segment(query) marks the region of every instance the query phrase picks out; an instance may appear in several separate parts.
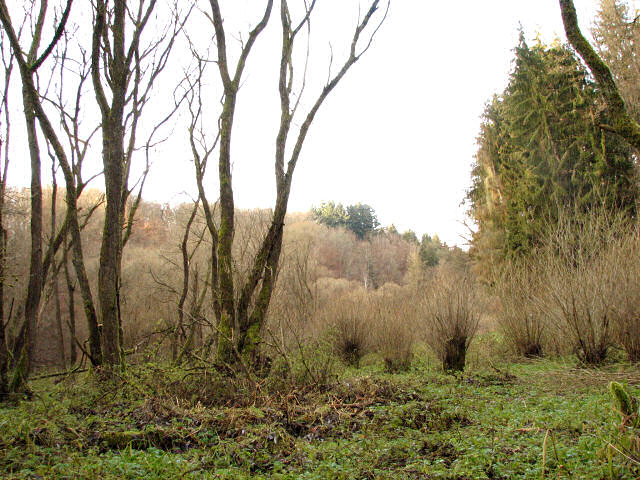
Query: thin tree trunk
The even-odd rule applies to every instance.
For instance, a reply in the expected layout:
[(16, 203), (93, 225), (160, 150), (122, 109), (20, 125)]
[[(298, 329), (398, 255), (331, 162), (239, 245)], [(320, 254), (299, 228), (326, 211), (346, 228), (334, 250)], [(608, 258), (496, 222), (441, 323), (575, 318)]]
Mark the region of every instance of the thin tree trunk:
[(84, 256), (77, 209), (78, 191), (75, 184), (74, 174), (67, 160), (66, 154), (47, 116), (38, 100), (37, 93), (31, 77), (23, 77), (23, 83), (29, 87), (33, 100), (33, 107), (43, 133), (51, 145), (62, 169), (65, 178), (67, 211), (64, 224), (48, 252), (44, 262), (45, 273), (62, 241), (67, 228), (71, 236), (72, 260), (80, 288), (84, 310), (88, 325), (91, 362), (95, 366), (102, 364), (102, 352), (100, 342), (100, 335), (94, 303), (84, 261)]
[(225, 92), (225, 102), (221, 119), (221, 135), (219, 165), (220, 193), (220, 226), (218, 232), (218, 249), (217, 253), (218, 267), (218, 294), (220, 298), (221, 314), (218, 326), (219, 337), (217, 351), (217, 359), (224, 363), (232, 363), (234, 358), (234, 345), (236, 334), (236, 327), (235, 296), (233, 278), (233, 266), (232, 249), (234, 233), (234, 216), (235, 210), (232, 186), (230, 149), (236, 91), (232, 88)]
[[(77, 211), (70, 213), (72, 219), (73, 225), (71, 229), (71, 237), (72, 261), (80, 289), (83, 305), (85, 315), (89, 332), (89, 352), (92, 365), (97, 366), (101, 365), (103, 361), (103, 356), (101, 344), (101, 338), (95, 306), (84, 262), (80, 232), (77, 217)], [(72, 199), (68, 197), (67, 208), (75, 208), (75, 196), (72, 203)], [(67, 196), (70, 196), (67, 187)]]
[(67, 287), (68, 307), (68, 323), (70, 342), (70, 349), (69, 362), (71, 366), (75, 365), (77, 358), (76, 333), (75, 310), (75, 287), (68, 264), (68, 255), (69, 245), (64, 250), (64, 258), (63, 258), (65, 278)]
[(217, 285), (212, 286), (218, 296), (221, 311), (218, 323), (218, 341), (216, 357), (219, 362), (229, 364), (235, 361), (235, 346), (237, 342), (237, 322), (233, 276), (233, 266), (232, 249), (234, 234), (234, 204), (231, 169), (231, 141), (237, 94), (247, 59), (255, 42), (268, 23), (273, 5), (273, 0), (268, 0), (261, 20), (255, 28), (251, 31), (247, 40), (243, 45), (233, 76), (230, 75), (227, 57), (226, 38), (218, 0), (210, 0), (211, 15), (216, 35), (216, 45), (218, 53), (218, 67), (224, 90), (223, 108), (220, 118), (219, 184), (220, 198), (220, 226), (217, 233), (217, 271), (212, 275), (217, 276)]
[(3, 221), (4, 199), (4, 193), (2, 191), (0, 201), (0, 399), (8, 393), (8, 350), (6, 340), (6, 327), (4, 309), (4, 286), (5, 264), (6, 255), (7, 233)]
[(47, 9), (47, 3), (42, 1), (33, 31), (33, 39), (26, 58), (20, 48), (17, 38), (11, 27), (6, 5), (3, 0), (0, 10), (3, 25), (9, 36), (15, 56), (19, 64), (23, 81), (22, 90), (23, 103), (31, 168), (31, 209), (30, 216), (31, 242), (29, 276), (25, 305), (24, 322), (14, 345), (13, 357), (15, 362), (15, 367), (9, 389), (14, 392), (23, 386), (31, 370), (32, 355), (34, 350), (39, 307), (43, 285), (42, 214), (41, 161), (36, 129), (35, 100), (29, 85), (24, 79), (30, 78), (32, 83), (35, 69), (31, 70), (28, 66), (36, 61), (40, 41)]
[(58, 280), (58, 276), (56, 275), (52, 278), (53, 284), (53, 290), (55, 310), (55, 325), (57, 330), (58, 348), (61, 364), (63, 368), (66, 368), (66, 352), (64, 338), (64, 331), (62, 322), (62, 318), (60, 296)]
[[(287, 1), (283, 0), (281, 6), (282, 46), (279, 85), (279, 91), (281, 103), (281, 116), (279, 129), (276, 141), (276, 156), (275, 169), (277, 196), (272, 223), (259, 252), (255, 259), (252, 273), (243, 288), (238, 307), (238, 319), (240, 329), (237, 341), (241, 356), (255, 357), (261, 338), (261, 333), (274, 289), (283, 237), (284, 224), (293, 175), (307, 135), (316, 114), (328, 96), (371, 44), (375, 29), (367, 46), (359, 54), (356, 50), (360, 36), (378, 8), (379, 0), (374, 0), (354, 33), (349, 57), (338, 72), (324, 87), (302, 124), (285, 171), (285, 157), (288, 137), (297, 104), (292, 109), (290, 104), (293, 48), (296, 35), (308, 20), (316, 2), (311, 3), (303, 20), (294, 30), (292, 26)], [(252, 313), (248, 313), (251, 300), (261, 280), (262, 281)]]
[(32, 366), (32, 356), (34, 351), (39, 307), (43, 285), (42, 218), (41, 159), (36, 130), (36, 120), (34, 109), (33, 100), (27, 86), (23, 86), (23, 100), (31, 164), (31, 212), (30, 227), (31, 245), (29, 278), (25, 303), (24, 323), (16, 346), (20, 349), (13, 352), (14, 358), (18, 358), (13, 375), (10, 387), (10, 391), (15, 391), (21, 387), (28, 377)]
[[(56, 335), (58, 342), (58, 350), (62, 367), (66, 368), (65, 350), (61, 311), (59, 285), (58, 281), (59, 269), (55, 268), (51, 277), (54, 300), (55, 318), (54, 324), (56, 329)], [(52, 161), (52, 184), (51, 205), (50, 216), (51, 214), (50, 235), (50, 241), (53, 242), (56, 234), (56, 221), (57, 217), (56, 213), (57, 199), (57, 182), (55, 174), (55, 162)]]
[(6, 189), (9, 160), (10, 121), (9, 104), (9, 92), (10, 80), (13, 67), (13, 56), (10, 56), (8, 64), (6, 62), (3, 55), (3, 62), (5, 66), (5, 81), (2, 102), (2, 108), (5, 122), (4, 129), (4, 142), (0, 141), (0, 147), (5, 150), (0, 150), (0, 155), (4, 154), (2, 165), (0, 172), (0, 400), (9, 393), (8, 386), (8, 365), (9, 355), (6, 334), (6, 325), (8, 325), (9, 317), (5, 323), (4, 300), (4, 294), (7, 239), (8, 235), (4, 225), (4, 214)]
[(192, 212), (186, 225), (181, 245), (181, 249), (183, 265), (183, 284), (180, 298), (179, 299), (177, 312), (178, 314), (178, 322), (176, 326), (172, 347), (172, 358), (174, 362), (177, 360), (178, 352), (178, 347), (181, 341), (183, 344), (186, 340), (186, 333), (184, 327), (184, 307), (189, 290), (190, 258), (188, 250), (188, 244), (191, 228), (196, 216), (199, 204), (199, 199), (194, 205)]
[[(5, 0), (0, 0), (0, 18), (19, 67), (22, 81), (24, 105), (32, 167), (32, 247), (30, 275), (25, 312), (25, 322), (16, 343), (20, 347), (13, 350), (28, 353), (32, 350), (40, 298), (48, 268), (54, 259), (57, 249), (61, 245), (68, 228), (73, 240), (74, 254), (74, 263), (82, 289), (90, 332), (98, 329), (95, 314), (91, 315), (94, 310), (83, 261), (76, 204), (77, 196), (73, 173), (67, 161), (65, 152), (40, 102), (40, 97), (34, 81), (35, 73), (51, 53), (64, 32), (73, 1), (68, 0), (60, 21), (57, 26), (52, 40), (39, 58), (37, 54), (47, 11), (47, 1), (41, 2), (41, 6), (33, 34), (33, 40), (28, 55), (24, 57), (18, 38), (11, 22)], [(64, 173), (66, 185), (67, 211), (63, 225), (50, 246), (43, 262), (42, 247), (42, 206), (40, 178), (40, 159), (35, 126), (36, 117), (44, 135), (52, 147)], [(12, 387), (17, 389), (26, 378), (24, 374), (31, 369), (26, 355), (20, 354), (15, 373), (12, 380)], [(93, 361), (99, 357), (99, 352), (95, 352)], [(40, 265), (36, 265), (38, 258)]]

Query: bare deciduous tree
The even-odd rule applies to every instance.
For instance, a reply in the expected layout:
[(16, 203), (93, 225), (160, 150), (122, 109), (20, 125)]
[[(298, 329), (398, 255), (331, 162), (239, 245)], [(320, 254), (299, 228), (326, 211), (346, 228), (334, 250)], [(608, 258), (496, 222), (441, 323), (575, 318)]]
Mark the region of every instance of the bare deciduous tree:
[[(14, 346), (14, 358), (18, 359), (10, 387), (12, 391), (22, 386), (30, 371), (40, 302), (47, 272), (55, 257), (55, 253), (61, 244), (68, 228), (81, 254), (80, 235), (76, 208), (77, 196), (72, 180), (73, 175), (70, 169), (64, 150), (48, 117), (43, 108), (36, 80), (36, 72), (53, 52), (65, 29), (73, 1), (68, 0), (57, 24), (51, 40), (43, 52), (39, 54), (45, 22), (48, 11), (48, 1), (42, 0), (37, 14), (28, 51), (25, 55), (21, 46), (19, 36), (14, 27), (5, 0), (0, 1), (0, 18), (20, 72), (22, 88), (24, 111), (31, 163), (31, 251), (29, 281), (25, 306), (24, 322)], [(36, 121), (50, 146), (51, 145), (64, 172), (67, 185), (67, 211), (64, 221), (54, 239), (49, 245), (46, 255), (43, 255), (43, 246), (41, 160), (36, 127)]]
[(9, 90), (14, 63), (11, 51), (6, 45), (6, 39), (4, 33), (0, 31), (0, 53), (2, 57), (4, 80), (0, 108), (0, 114), (4, 117), (0, 121), (3, 125), (3, 133), (0, 139), (0, 155), (2, 159), (0, 166), (0, 396), (6, 395), (8, 391), (8, 381), (7, 370), (9, 357), (8, 352), (5, 325), (4, 292), (7, 237), (7, 232), (4, 222), (5, 198), (7, 186), (7, 177), (9, 162), (10, 122), (9, 99)]
[[(129, 179), (139, 126), (139, 122), (155, 82), (166, 67), (176, 39), (190, 13), (180, 14), (175, 3), (171, 21), (161, 30), (158, 38), (146, 44), (141, 43), (142, 35), (156, 9), (157, 0), (140, 0), (131, 6), (124, 0), (98, 0), (95, 4), (95, 22), (93, 33), (91, 60), (92, 64), (91, 73), (96, 99), (102, 118), (102, 130), (103, 160), (106, 196), (106, 208), (101, 250), (98, 286), (102, 325), (104, 363), (110, 366), (119, 365), (122, 361), (122, 327), (119, 311), (119, 286), (121, 271), (122, 249), (130, 235), (134, 217), (149, 166), (148, 162), (142, 177), (132, 189), (129, 185)], [(148, 153), (153, 136), (178, 108), (181, 100), (177, 100), (169, 115), (157, 123), (149, 136), (145, 146)], [(137, 184), (139, 188), (136, 198), (127, 211), (128, 200)]]
[(218, 161), (220, 217), (217, 226), (210, 211), (202, 183), (203, 172), (198, 166), (200, 154), (194, 149), (196, 160), (196, 174), (200, 194), (214, 246), (212, 254), (213, 277), (212, 282), (213, 299), (218, 324), (217, 361), (227, 364), (234, 363), (241, 358), (254, 359), (261, 339), (261, 331), (273, 292), (282, 246), (284, 221), (294, 172), (312, 122), (323, 103), (349, 70), (369, 48), (376, 33), (386, 17), (389, 3), (380, 16), (380, 22), (366, 35), (379, 8), (380, 0), (373, 0), (358, 23), (352, 36), (348, 56), (335, 75), (331, 74), (301, 123), (295, 140), (290, 144), (290, 134), (301, 96), (293, 103), (294, 51), (295, 42), (302, 29), (309, 28), (316, 1), (306, 2), (301, 20), (296, 24), (292, 21), (288, 1), (280, 0), (280, 18), (282, 38), (279, 75), (280, 121), (275, 146), (275, 174), (277, 195), (271, 223), (253, 260), (247, 279), (240, 285), (234, 285), (234, 265), (232, 255), (235, 213), (231, 169), (231, 150), (232, 130), (238, 93), (248, 57), (258, 37), (269, 22), (274, 2), (268, 0), (261, 19), (243, 44), (234, 71), (230, 70), (223, 16), (218, 0), (210, 0), (211, 11), (208, 16), (214, 27), (217, 52), (217, 64), (223, 89), (222, 110), (219, 120), (219, 156)]

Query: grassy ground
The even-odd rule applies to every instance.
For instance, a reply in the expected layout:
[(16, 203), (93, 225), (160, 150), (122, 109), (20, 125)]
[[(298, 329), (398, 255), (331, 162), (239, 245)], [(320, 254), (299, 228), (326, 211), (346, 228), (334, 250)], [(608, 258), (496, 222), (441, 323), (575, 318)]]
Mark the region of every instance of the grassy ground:
[(409, 373), (390, 375), (374, 362), (358, 370), (344, 370), (333, 384), (323, 391), (300, 388), (268, 393), (241, 385), (230, 389), (223, 379), (202, 370), (185, 371), (148, 365), (133, 367), (120, 377), (100, 384), (90, 377), (77, 376), (55, 384), (50, 380), (34, 383), (34, 397), (12, 406), (0, 406), (0, 477), (5, 478), (169, 479), (178, 478), (423, 479), (516, 479), (567, 478), (582, 479), (639, 478), (621, 456), (607, 455), (607, 442), (619, 435), (619, 421), (612, 412), (606, 386), (611, 379), (627, 381), (633, 394), (639, 395), (640, 369), (618, 364), (597, 371), (578, 369), (568, 362), (541, 360), (489, 369), (475, 368), (458, 377), (441, 374), (431, 365), (417, 363)]

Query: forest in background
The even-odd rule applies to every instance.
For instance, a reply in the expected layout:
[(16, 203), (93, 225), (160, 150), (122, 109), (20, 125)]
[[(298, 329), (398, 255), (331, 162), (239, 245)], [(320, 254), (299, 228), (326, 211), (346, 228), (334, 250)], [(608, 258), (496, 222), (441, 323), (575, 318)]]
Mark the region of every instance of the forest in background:
[[(457, 247), (449, 247), (426, 234), (419, 240), (413, 231), (399, 233), (393, 225), (382, 229), (371, 206), (360, 204), (346, 207), (329, 202), (308, 213), (293, 213), (287, 216), (280, 281), (271, 316), (278, 317), (311, 305), (317, 310), (328, 309), (340, 295), (405, 286), (419, 281), (428, 269), (442, 263), (466, 264), (466, 254)], [(211, 338), (213, 326), (206, 320), (212, 316), (211, 303), (207, 299), (210, 276), (208, 254), (211, 246), (202, 212), (198, 210), (191, 220), (194, 204), (182, 204), (175, 207), (142, 201), (138, 207), (130, 244), (124, 256), (121, 301), (122, 316), (131, 320), (124, 323), (125, 349), (129, 354), (141, 352), (157, 354), (158, 350), (166, 360), (175, 359), (177, 346), (193, 336), (191, 348), (198, 350)], [(45, 289), (41, 312), (35, 362), (40, 367), (65, 367), (75, 365), (82, 357), (87, 331), (67, 246)], [(5, 224), (13, 234), (7, 243), (6, 303), (9, 307), (8, 338), (15, 338), (18, 320), (24, 313), (23, 298), (28, 274), (29, 190), (13, 191), (7, 193)], [(101, 229), (104, 219), (104, 195), (95, 189), (85, 193), (79, 207), (81, 212), (90, 212), (82, 233), (89, 278), (96, 279), (99, 260)], [(271, 212), (265, 210), (237, 211), (237, 249), (234, 253), (239, 275), (244, 272), (270, 219)], [(44, 189), (44, 226), (49, 232), (51, 224), (51, 189)], [(184, 290), (183, 244), (188, 258), (190, 285)], [(57, 216), (64, 214), (64, 192), (57, 191)], [(332, 213), (336, 208), (342, 211), (342, 224)], [(186, 226), (191, 234), (184, 244)], [(347, 225), (347, 210), (351, 211), (351, 222)]]

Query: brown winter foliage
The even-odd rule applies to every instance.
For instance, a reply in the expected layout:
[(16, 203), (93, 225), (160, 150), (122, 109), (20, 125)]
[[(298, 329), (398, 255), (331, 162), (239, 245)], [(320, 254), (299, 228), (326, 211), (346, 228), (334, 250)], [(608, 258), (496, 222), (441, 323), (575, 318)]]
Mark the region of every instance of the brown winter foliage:
[[(408, 364), (414, 334), (411, 315), (397, 315), (396, 308), (402, 305), (406, 296), (405, 280), (416, 246), (396, 234), (381, 233), (368, 240), (358, 240), (353, 233), (316, 224), (305, 213), (288, 216), (281, 267), (267, 326), (269, 343), (275, 338), (279, 348), (289, 348), (310, 336), (331, 338), (337, 353), (348, 362), (358, 363), (359, 357), (374, 350), (384, 351), (392, 368)], [(201, 210), (197, 209), (186, 245), (189, 279), (182, 308), (177, 308), (185, 282), (181, 246), (193, 204), (183, 204), (173, 207), (142, 201), (138, 208), (129, 243), (124, 251), (119, 305), (123, 326), (125, 352), (131, 356), (150, 356), (186, 360), (210, 353), (213, 347), (215, 328), (207, 286), (211, 274), (209, 264), (210, 240)], [(47, 285), (38, 328), (36, 366), (68, 366), (73, 344), (82, 360), (82, 349), (86, 349), (87, 331), (72, 269), (67, 268), (73, 286), (70, 291), (65, 280), (64, 255), (59, 253), (52, 280)], [(4, 299), (13, 311), (7, 328), (10, 338), (14, 338), (16, 322), (23, 308), (25, 282), (28, 266), (28, 190), (10, 192), (5, 213), (6, 223), (11, 233), (8, 244), (9, 263), (6, 275), (10, 280)], [(271, 215), (268, 210), (237, 211), (234, 257), (236, 281), (246, 275)], [(81, 215), (91, 212), (82, 233), (88, 276), (96, 281), (104, 210), (101, 193), (87, 190), (79, 202)], [(375, 329), (397, 331), (396, 347), (382, 345), (384, 336), (372, 333)], [(53, 282), (58, 283), (57, 294), (61, 312), (56, 316)], [(58, 217), (62, 216), (64, 192), (58, 191)], [(49, 212), (51, 192), (45, 191), (44, 211)], [(76, 327), (71, 330), (70, 319), (73, 315)], [(44, 219), (45, 229), (50, 222), (48, 214)], [(58, 318), (64, 328), (58, 329)]]

